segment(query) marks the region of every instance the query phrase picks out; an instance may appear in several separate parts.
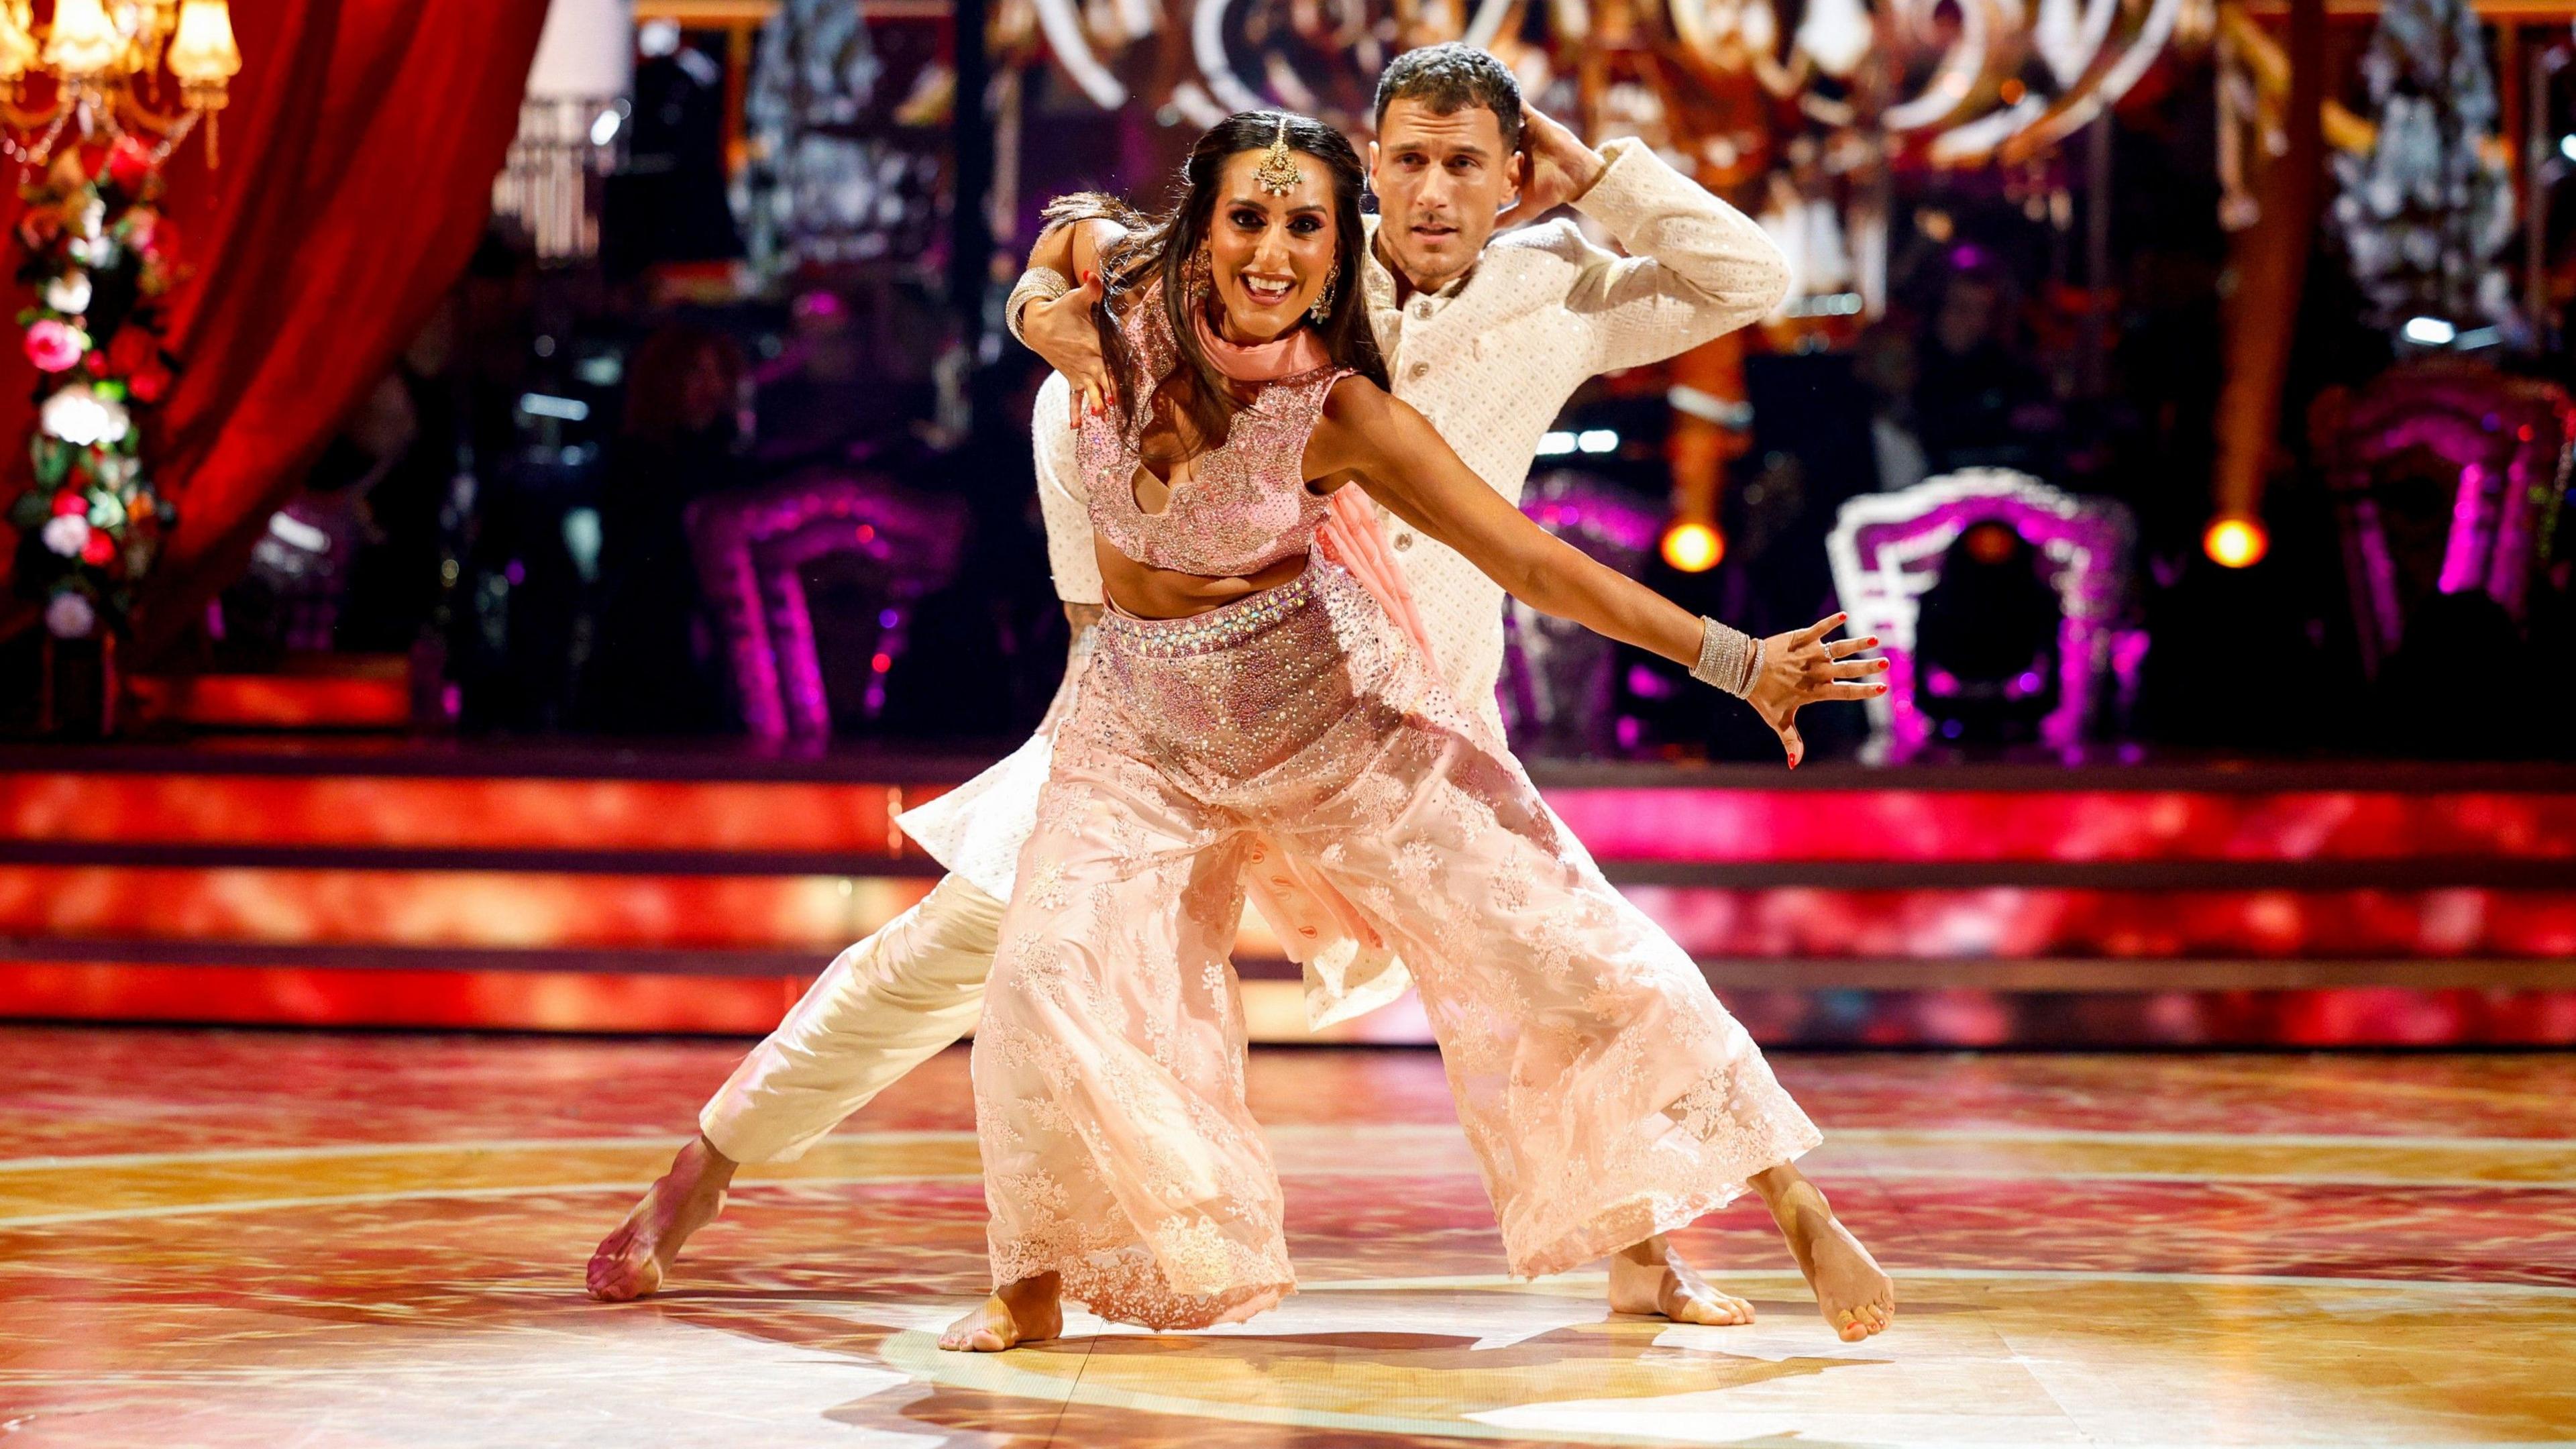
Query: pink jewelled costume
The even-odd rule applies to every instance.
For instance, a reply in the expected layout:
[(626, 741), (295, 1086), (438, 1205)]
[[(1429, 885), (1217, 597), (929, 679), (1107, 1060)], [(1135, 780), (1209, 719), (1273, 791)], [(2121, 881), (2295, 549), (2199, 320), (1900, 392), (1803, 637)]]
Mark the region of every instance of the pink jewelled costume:
[[(1158, 381), (1148, 381), (1121, 423), (1089, 422), (1077, 434), (1076, 455), (1086, 486), (1090, 516), (1098, 534), (1126, 557), (1154, 568), (1216, 578), (1245, 576), (1308, 552), (1314, 533), (1329, 513), (1329, 498), (1304, 487), (1299, 460), (1332, 388), (1348, 371), (1326, 365), (1266, 383), (1251, 404), (1236, 411), (1221, 446), (1190, 458), (1168, 481), (1170, 495), (1164, 512), (1148, 514), (1137, 503), (1133, 489), (1145, 435), (1157, 413)], [(1149, 286), (1126, 311), (1131, 323), (1123, 329), (1141, 377), (1159, 380), (1174, 367), (1177, 355), (1163, 319), (1160, 286)]]
[[(1319, 901), (1370, 949), (1399, 952), (1419, 986), (1469, 1142), (1479, 1157), (1514, 1274), (1556, 1273), (1697, 1218), (1821, 1140), (1686, 954), (1614, 890), (1545, 809), (1517, 761), (1452, 698), (1384, 609), (1341, 568), (1318, 560), (1292, 582), (1184, 620), (1105, 617), (1079, 699), (1059, 730), (1035, 831), (1022, 854), (972, 1058), (995, 1283), (1052, 1271), (1100, 1316), (1166, 1330), (1242, 1320), (1294, 1292), (1274, 1163), (1245, 1102), (1242, 1006), (1227, 958), (1251, 872), (1265, 889)], [(1274, 383), (1174, 488), (1165, 514), (1143, 514), (1131, 493), (1143, 423), (1088, 422), (1081, 453), (1095, 527), (1129, 556), (1212, 577), (1306, 551), (1325, 512), (1303, 481), (1301, 454), (1336, 372)], [(1125, 323), (1140, 356), (1170, 358), (1160, 307), (1147, 295)]]

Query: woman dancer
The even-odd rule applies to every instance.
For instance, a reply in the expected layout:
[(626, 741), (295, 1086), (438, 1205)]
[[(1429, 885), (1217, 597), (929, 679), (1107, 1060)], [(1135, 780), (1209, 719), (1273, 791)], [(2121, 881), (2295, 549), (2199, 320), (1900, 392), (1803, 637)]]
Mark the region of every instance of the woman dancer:
[[(1304, 118), (1246, 112), (1214, 127), (1194, 146), (1179, 207), (1151, 225), (1098, 197), (1059, 206), (1058, 218), (1105, 213), (1134, 225), (1060, 225), (1039, 243), (1039, 265), (1106, 278), (1102, 344), (1117, 391), (1085, 416), (1079, 454), (1109, 602), (1082, 694), (1055, 737), (1053, 768), (1020, 863), (973, 1057), (996, 1295), (951, 1328), (942, 1346), (990, 1350), (1060, 1332), (1059, 1297), (1080, 1298), (1104, 1317), (1171, 1330), (1245, 1319), (1292, 1291), (1276, 1173), (1244, 1099), (1241, 1005), (1226, 961), (1248, 871), (1329, 905), (1359, 944), (1400, 954), (1417, 980), (1516, 1275), (1556, 1273), (1690, 1223), (1820, 1140), (1685, 954), (1615, 892), (1546, 811), (1516, 760), (1451, 698), (1376, 599), (1309, 550), (1333, 488), (1351, 480), (1536, 607), (1692, 666), (1695, 675), (1754, 701), (1797, 757), (1794, 711), (1810, 701), (1864, 698), (1885, 662), (1850, 657), (1875, 641), (1821, 642), (1836, 620), (1761, 642), (1693, 616), (1542, 532), (1473, 475), (1415, 412), (1390, 398), (1359, 294), (1359, 161), (1339, 134)], [(1791, 1239), (1837, 1330), (1854, 1340), (1887, 1326), (1893, 1287), (1802, 1179), (1804, 1225)]]

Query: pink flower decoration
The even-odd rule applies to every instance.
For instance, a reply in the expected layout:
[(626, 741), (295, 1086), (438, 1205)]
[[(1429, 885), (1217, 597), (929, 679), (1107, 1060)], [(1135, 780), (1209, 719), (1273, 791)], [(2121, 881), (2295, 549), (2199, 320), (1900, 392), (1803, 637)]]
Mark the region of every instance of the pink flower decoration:
[(25, 335), (25, 353), (31, 363), (41, 371), (50, 373), (66, 371), (78, 363), (87, 350), (88, 340), (81, 332), (56, 319), (46, 318), (31, 324)]
[(65, 514), (49, 519), (40, 531), (43, 545), (57, 555), (68, 558), (79, 558), (94, 533), (84, 516)]
[(147, 180), (158, 170), (158, 162), (149, 148), (129, 135), (119, 137), (105, 159), (101, 174), (128, 193), (140, 192)]
[(66, 590), (53, 596), (44, 613), (49, 632), (60, 638), (86, 638), (96, 624), (96, 611), (90, 600), (81, 593)]

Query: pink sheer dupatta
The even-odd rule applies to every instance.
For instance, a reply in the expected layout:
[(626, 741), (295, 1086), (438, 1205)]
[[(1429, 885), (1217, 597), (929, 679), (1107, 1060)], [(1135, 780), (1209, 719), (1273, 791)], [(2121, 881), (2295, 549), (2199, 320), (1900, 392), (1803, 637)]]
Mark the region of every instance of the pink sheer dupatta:
[(1368, 591), (1437, 672), (1438, 662), (1402, 570), (1393, 560), (1377, 520), (1375, 507), (1357, 484), (1347, 484), (1330, 496), (1331, 512), (1318, 531), (1318, 543), (1326, 558), (1344, 568)]

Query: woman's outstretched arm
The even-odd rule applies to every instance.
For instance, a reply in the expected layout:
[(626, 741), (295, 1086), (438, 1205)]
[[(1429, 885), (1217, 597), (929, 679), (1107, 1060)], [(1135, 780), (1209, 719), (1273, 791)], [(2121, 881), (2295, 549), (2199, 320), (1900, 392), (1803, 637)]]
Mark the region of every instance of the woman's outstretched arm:
[[(1348, 378), (1336, 387), (1304, 458), (1309, 477), (1323, 478), (1347, 472), (1362, 475), (1371, 495), (1418, 529), (1461, 554), (1516, 598), (1532, 607), (1691, 667), (1700, 660), (1704, 621), (1538, 527), (1466, 466), (1419, 412), (1364, 379)], [(1793, 718), (1801, 706), (1826, 700), (1863, 699), (1885, 689), (1868, 678), (1887, 669), (1886, 660), (1854, 658), (1877, 640), (1824, 641), (1841, 619), (1838, 614), (1809, 627), (1763, 640), (1761, 668), (1746, 698), (1781, 737), (1793, 766), (1804, 756)]]

